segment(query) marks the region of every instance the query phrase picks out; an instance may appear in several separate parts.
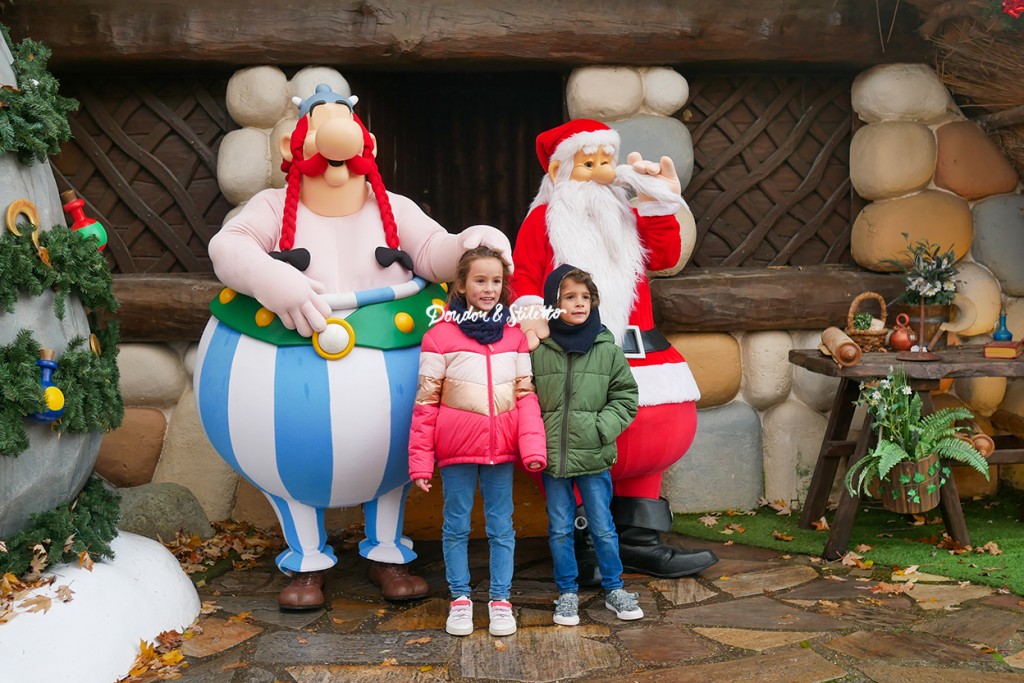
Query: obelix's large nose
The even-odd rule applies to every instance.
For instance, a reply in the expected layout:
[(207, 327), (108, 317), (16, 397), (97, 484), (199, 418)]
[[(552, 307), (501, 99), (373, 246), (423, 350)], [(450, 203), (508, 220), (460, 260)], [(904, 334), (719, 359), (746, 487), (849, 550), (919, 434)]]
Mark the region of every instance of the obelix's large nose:
[(342, 117), (335, 117), (325, 122), (316, 129), (315, 136), (315, 144), (318, 152), (328, 160), (337, 161), (348, 160), (361, 153), (363, 148), (363, 140), (362, 129), (354, 120)]

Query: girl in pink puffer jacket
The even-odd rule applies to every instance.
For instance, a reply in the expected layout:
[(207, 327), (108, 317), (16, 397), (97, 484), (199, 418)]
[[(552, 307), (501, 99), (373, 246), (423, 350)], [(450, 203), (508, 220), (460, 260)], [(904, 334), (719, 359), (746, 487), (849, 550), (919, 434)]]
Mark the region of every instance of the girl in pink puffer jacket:
[(444, 498), (442, 536), (446, 573), (452, 599), (445, 630), (452, 635), (469, 635), (473, 630), (468, 548), (471, 513), (478, 481), (484, 500), (484, 511), (490, 551), (490, 633), (496, 636), (511, 635), (517, 628), (509, 599), (513, 566), (514, 542), (512, 488), (514, 462), (518, 459), (531, 471), (546, 467), (546, 437), (533, 385), (529, 352), (525, 335), (509, 321), (508, 268), (496, 251), (483, 247), (467, 251), (460, 261), (443, 319), (428, 331), (422, 341), (418, 388), (411, 425), (409, 465), (410, 477), (419, 488), (429, 492), (435, 462), (440, 467)]

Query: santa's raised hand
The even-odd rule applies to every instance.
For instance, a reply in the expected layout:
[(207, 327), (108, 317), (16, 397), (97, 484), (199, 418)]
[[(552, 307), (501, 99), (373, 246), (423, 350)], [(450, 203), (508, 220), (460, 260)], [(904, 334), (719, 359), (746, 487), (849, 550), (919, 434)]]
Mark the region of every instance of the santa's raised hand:
[[(681, 184), (672, 159), (667, 156), (662, 156), (659, 162), (644, 160), (640, 152), (631, 152), (627, 157), (627, 164), (618, 168), (617, 172), (619, 176), (627, 175), (632, 177), (630, 184), (638, 187), (638, 201), (664, 201), (666, 193), (678, 197), (681, 193)], [(647, 180), (656, 179), (664, 185), (657, 186), (657, 191), (645, 191), (653, 188)], [(635, 174), (628, 173), (627, 169), (631, 169)]]

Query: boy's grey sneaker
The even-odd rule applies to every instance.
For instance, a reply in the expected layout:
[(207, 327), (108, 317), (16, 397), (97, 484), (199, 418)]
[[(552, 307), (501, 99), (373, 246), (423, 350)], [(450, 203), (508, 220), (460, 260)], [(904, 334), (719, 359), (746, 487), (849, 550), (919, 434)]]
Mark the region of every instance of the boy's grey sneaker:
[(563, 593), (555, 602), (555, 610), (553, 618), (554, 623), (559, 625), (574, 626), (579, 624), (578, 605), (578, 596), (574, 593)]
[(644, 614), (638, 603), (638, 594), (628, 592), (622, 589), (616, 589), (607, 593), (605, 604), (606, 608), (614, 612), (619, 619), (624, 620), (637, 620), (642, 618)]

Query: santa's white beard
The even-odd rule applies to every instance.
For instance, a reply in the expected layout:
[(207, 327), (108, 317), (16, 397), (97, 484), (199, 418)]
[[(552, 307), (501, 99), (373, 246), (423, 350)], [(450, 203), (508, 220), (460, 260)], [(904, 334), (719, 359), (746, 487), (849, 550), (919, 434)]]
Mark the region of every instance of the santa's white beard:
[(621, 343), (636, 296), (637, 283), (644, 270), (645, 254), (640, 241), (635, 218), (627, 202), (625, 191), (618, 187), (601, 185), (595, 182), (579, 182), (566, 179), (552, 186), (546, 214), (547, 231), (554, 255), (556, 267), (567, 263), (591, 273), (599, 292), (601, 320)]

